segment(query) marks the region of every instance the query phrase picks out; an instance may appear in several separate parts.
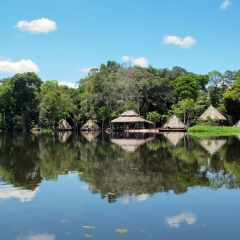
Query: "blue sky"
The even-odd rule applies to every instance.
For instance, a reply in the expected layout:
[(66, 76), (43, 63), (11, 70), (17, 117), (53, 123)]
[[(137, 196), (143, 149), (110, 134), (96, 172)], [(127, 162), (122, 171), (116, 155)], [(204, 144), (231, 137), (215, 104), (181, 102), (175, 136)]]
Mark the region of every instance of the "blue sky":
[(56, 80), (76, 85), (77, 81), (87, 75), (87, 70), (92, 67), (99, 67), (101, 63), (106, 63), (109, 59), (121, 63), (126, 61), (136, 65), (145, 66), (151, 65), (156, 68), (171, 68), (175, 66), (183, 67), (188, 71), (200, 74), (205, 74), (216, 69), (223, 73), (227, 70), (240, 70), (240, 34), (239, 30), (240, 24), (240, 0), (120, 0), (42, 0), (1, 0), (0, 5), (1, 13), (0, 36), (0, 78), (10, 77), (18, 72), (35, 71), (42, 80)]

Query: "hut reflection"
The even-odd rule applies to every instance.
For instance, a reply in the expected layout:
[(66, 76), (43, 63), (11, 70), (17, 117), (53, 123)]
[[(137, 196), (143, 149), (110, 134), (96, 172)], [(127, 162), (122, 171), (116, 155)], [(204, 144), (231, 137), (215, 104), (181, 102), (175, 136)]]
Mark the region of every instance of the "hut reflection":
[(206, 140), (201, 140), (200, 143), (203, 148), (212, 155), (219, 151), (226, 143), (227, 141), (228, 140), (224, 139), (208, 140), (210, 139)]
[(163, 134), (165, 138), (166, 138), (175, 146), (179, 143), (181, 139), (183, 139), (186, 135), (186, 133), (184, 132), (164, 132), (161, 134)]
[(111, 142), (113, 142), (115, 144), (120, 146), (124, 151), (129, 152), (135, 152), (139, 147), (147, 142), (151, 141), (154, 139), (154, 135), (141, 133), (142, 134), (132, 133), (128, 133), (120, 132), (122, 133), (117, 133), (112, 135)]
[(85, 137), (89, 142), (93, 141), (96, 137), (97, 139), (97, 137), (100, 133), (100, 131), (81, 131), (81, 135)]
[(60, 142), (65, 143), (72, 134), (72, 132), (70, 131), (59, 131), (58, 134), (58, 138)]

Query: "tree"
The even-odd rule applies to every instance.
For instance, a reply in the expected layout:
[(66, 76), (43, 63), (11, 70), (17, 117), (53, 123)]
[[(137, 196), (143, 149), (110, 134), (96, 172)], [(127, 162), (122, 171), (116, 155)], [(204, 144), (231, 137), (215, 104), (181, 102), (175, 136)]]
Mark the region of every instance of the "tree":
[(102, 122), (102, 131), (104, 127), (104, 121), (108, 118), (109, 118), (111, 111), (109, 109), (108, 110), (106, 106), (104, 106), (99, 109), (99, 114), (101, 118)]
[(208, 82), (209, 80), (208, 75), (203, 75), (189, 74), (185, 76), (181, 76), (177, 78), (172, 82), (169, 84), (173, 86), (178, 95), (180, 100), (187, 99), (194, 99), (195, 102), (197, 100), (198, 94), (200, 90), (205, 90), (205, 86)]
[(193, 99), (185, 99), (180, 102), (180, 107), (184, 112), (184, 124), (187, 125), (188, 128), (190, 125), (191, 116), (191, 112), (193, 111), (195, 107), (195, 103)]
[(154, 111), (153, 112), (149, 112), (147, 115), (146, 119), (150, 121), (154, 122), (154, 127), (156, 127), (156, 123), (160, 121), (161, 117), (161, 116), (158, 112)]
[(40, 78), (36, 74), (32, 72), (26, 72), (28, 73), (17, 74), (10, 78), (2, 81), (0, 97), (1, 111), (4, 117), (3, 118), (7, 126), (7, 130), (29, 130), (38, 120), (38, 100), (37, 95), (40, 91), (40, 87), (42, 82)]
[(236, 80), (231, 87), (227, 88), (227, 89), (223, 95), (224, 102), (227, 112), (227, 113), (231, 115), (234, 122), (238, 121), (240, 118), (240, 73), (236, 78)]

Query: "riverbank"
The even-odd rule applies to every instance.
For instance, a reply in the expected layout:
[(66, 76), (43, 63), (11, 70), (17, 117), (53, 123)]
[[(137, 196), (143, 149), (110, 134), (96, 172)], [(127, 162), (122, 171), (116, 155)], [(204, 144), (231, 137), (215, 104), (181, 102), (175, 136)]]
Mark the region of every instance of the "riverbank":
[(188, 134), (192, 136), (199, 137), (203, 137), (220, 136), (229, 136), (236, 135), (240, 134), (240, 128), (236, 128), (227, 126), (205, 126), (198, 125), (188, 128)]

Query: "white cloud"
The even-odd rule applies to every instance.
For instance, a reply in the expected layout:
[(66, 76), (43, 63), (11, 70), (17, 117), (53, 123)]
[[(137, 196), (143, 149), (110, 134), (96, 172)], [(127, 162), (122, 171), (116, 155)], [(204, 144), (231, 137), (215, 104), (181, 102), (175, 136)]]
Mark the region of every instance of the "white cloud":
[(97, 67), (92, 66), (87, 68), (82, 68), (81, 71), (87, 73), (92, 69)]
[(28, 190), (24, 190), (12, 187), (13, 186), (8, 186), (0, 189), (0, 199), (19, 198), (21, 202), (30, 201), (35, 197), (36, 193), (38, 190), (38, 188), (37, 188), (33, 191)]
[(231, 1), (229, 0), (224, 0), (221, 5), (220, 7), (222, 10), (226, 10), (231, 3)]
[(134, 58), (130, 56), (124, 56), (120, 59), (124, 62), (131, 62), (131, 64), (136, 65), (142, 67), (147, 67), (148, 65), (148, 60), (146, 58), (142, 57), (138, 58)]
[(29, 22), (27, 21), (19, 21), (15, 27), (16, 28), (17, 28), (24, 32), (35, 33), (47, 33), (56, 30), (57, 28), (56, 22), (53, 21), (45, 18), (40, 18), (42, 19), (33, 20)]
[(62, 85), (66, 86), (70, 88), (75, 88), (74, 84), (66, 81), (62, 81), (58, 83), (60, 87), (60, 85)]
[(163, 44), (172, 44), (177, 45), (183, 48), (189, 48), (195, 44), (196, 42), (196, 40), (190, 36), (184, 37), (186, 38), (182, 38), (175, 36), (169, 35), (165, 35), (163, 40)]
[(191, 225), (195, 223), (197, 219), (195, 215), (191, 213), (183, 213), (183, 214), (175, 216), (170, 217), (166, 217), (165, 221), (167, 225), (169, 225), (171, 227), (179, 228), (179, 224), (184, 221), (188, 222), (186, 223), (190, 225)]
[(0, 61), (0, 72), (16, 73), (31, 72), (39, 72), (39, 68), (38, 67), (35, 63), (30, 60), (25, 60), (23, 59), (17, 62), (12, 62), (9, 60), (4, 60)]

